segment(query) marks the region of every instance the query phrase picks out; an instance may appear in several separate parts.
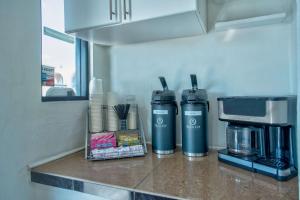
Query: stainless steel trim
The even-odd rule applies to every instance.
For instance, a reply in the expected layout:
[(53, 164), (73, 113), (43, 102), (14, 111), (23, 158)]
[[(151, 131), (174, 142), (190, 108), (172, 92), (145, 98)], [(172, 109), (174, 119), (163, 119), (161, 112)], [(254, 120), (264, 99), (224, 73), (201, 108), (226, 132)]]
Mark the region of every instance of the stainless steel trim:
[(262, 171), (276, 175), (277, 175), (277, 169), (264, 165), (256, 163), (253, 163), (253, 168), (258, 170)]
[(286, 177), (291, 175), (291, 168), (287, 168), (289, 169), (282, 170), (278, 170), (278, 176)]
[(87, 180), (79, 179), (72, 177), (61, 175), (56, 174), (39, 172), (32, 170), (31, 171), (31, 182), (52, 186), (59, 188), (80, 192), (93, 195), (100, 197), (103, 197), (100, 199), (120, 200), (118, 199), (131, 200), (132, 195), (133, 191), (129, 191), (127, 188), (117, 187), (113, 186), (113, 185), (97, 183), (92, 181)]
[(107, 186), (91, 183), (86, 182), (82, 182), (82, 191), (79, 191), (88, 194), (89, 194), (102, 197), (106, 199), (117, 200), (122, 199), (126, 200), (130, 200), (131, 198), (131, 192), (123, 189), (115, 188)]
[(183, 154), (189, 157), (200, 157), (207, 156), (208, 155), (207, 151), (206, 153), (195, 153), (183, 152)]
[(264, 123), (269, 124), (289, 124), (293, 123), (289, 120), (289, 115), (290, 115), (288, 107), (288, 100), (280, 101), (273, 101), (269, 100), (267, 101), (266, 102), (266, 115), (263, 117), (250, 116), (236, 115), (229, 115), (224, 113), (223, 101), (219, 101), (218, 105), (219, 107), (219, 118), (223, 120), (243, 121), (248, 122)]
[(254, 162), (253, 166), (255, 169), (263, 171), (269, 173), (283, 177), (291, 176), (292, 172), (291, 168), (288, 168), (284, 170), (282, 170), (274, 168), (259, 164), (255, 163)]
[(193, 157), (185, 156), (183, 157), (189, 161), (197, 161), (195, 162), (200, 161), (204, 161), (205, 157), (204, 156), (200, 157)]
[(172, 154), (176, 151), (174, 150), (153, 150), (154, 153), (163, 155)]
[(219, 153), (218, 152), (218, 157), (224, 160), (225, 160), (241, 165), (251, 168), (253, 167), (253, 163), (252, 162), (241, 159), (231, 156)]

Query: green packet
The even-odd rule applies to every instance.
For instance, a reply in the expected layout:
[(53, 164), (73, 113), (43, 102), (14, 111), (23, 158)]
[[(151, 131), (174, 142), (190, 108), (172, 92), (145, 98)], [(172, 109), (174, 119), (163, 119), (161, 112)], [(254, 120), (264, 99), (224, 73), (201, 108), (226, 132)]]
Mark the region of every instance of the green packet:
[(138, 145), (140, 144), (139, 135), (136, 133), (131, 134), (121, 133), (122, 134), (118, 134), (117, 138), (118, 144), (118, 146), (129, 146)]

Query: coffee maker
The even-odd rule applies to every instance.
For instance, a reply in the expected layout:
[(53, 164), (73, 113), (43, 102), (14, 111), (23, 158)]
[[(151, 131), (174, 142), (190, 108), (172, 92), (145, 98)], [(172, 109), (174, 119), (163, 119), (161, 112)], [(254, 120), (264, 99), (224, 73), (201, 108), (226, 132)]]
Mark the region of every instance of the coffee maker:
[(218, 159), (223, 162), (239, 167), (255, 172), (270, 176), (281, 181), (287, 180), (297, 175), (296, 127), (296, 104), (297, 100), (296, 96), (283, 96), (273, 97), (269, 96), (259, 97), (242, 96), (238, 97), (222, 97), (218, 98), (219, 120), (227, 122), (226, 135), (227, 148), (218, 152)]

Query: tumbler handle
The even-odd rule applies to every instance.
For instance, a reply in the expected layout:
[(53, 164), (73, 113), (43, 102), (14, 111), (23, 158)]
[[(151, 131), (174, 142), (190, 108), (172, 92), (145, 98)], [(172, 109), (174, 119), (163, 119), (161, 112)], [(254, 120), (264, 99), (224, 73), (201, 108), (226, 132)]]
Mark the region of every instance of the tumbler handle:
[(175, 102), (176, 111), (176, 115), (178, 115), (179, 111), (177, 103)]
[(208, 100), (207, 102), (208, 109), (208, 113), (210, 109), (210, 104)]
[(166, 81), (164, 77), (159, 77), (161, 83), (164, 91), (168, 90), (168, 87)]
[(191, 79), (192, 87), (193, 90), (197, 90), (198, 88), (197, 79), (196, 74), (192, 74), (190, 75)]

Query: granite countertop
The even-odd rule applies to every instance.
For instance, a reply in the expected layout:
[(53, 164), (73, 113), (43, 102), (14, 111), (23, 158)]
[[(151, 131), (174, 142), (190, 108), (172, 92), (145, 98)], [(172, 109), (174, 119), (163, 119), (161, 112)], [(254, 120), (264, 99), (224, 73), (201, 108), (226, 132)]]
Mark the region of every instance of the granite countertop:
[[(150, 152), (144, 157), (104, 161), (89, 161), (85, 160), (83, 151), (75, 153), (65, 157), (31, 169), (32, 182), (61, 187), (59, 186), (63, 181), (74, 180), (68, 184), (71, 185), (62, 187), (63, 188), (94, 194), (96, 192), (83, 191), (83, 186), (78, 187), (84, 183), (114, 188), (129, 191), (134, 193), (155, 195), (160, 199), (195, 199), (208, 200), (212, 199), (233, 200), (271, 199), (294, 200), (298, 199), (298, 179), (296, 178), (286, 182), (280, 182), (266, 176), (251, 172), (222, 163), (217, 160), (217, 151), (211, 151), (208, 156), (191, 160), (183, 155), (181, 151), (176, 151), (174, 155), (160, 157)], [(135, 199), (155, 199), (157, 198), (137, 198)], [(54, 179), (55, 177), (63, 179), (60, 180)]]

